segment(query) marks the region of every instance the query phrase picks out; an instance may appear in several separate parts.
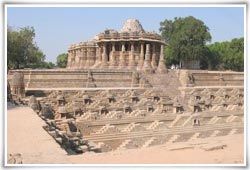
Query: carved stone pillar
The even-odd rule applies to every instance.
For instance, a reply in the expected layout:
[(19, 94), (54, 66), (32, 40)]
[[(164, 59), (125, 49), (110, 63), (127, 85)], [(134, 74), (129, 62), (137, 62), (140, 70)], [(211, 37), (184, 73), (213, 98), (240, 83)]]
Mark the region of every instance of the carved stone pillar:
[(138, 69), (142, 69), (142, 68), (144, 64), (144, 42), (141, 42), (140, 53), (140, 57), (138, 65)]
[(87, 56), (87, 49), (85, 45), (82, 49), (82, 59), (81, 68), (85, 68), (86, 64)]
[(104, 42), (103, 46), (102, 59), (101, 67), (102, 66), (103, 67), (107, 67), (108, 66), (107, 59), (108, 61), (108, 57), (106, 53), (106, 45)]
[(152, 47), (153, 47), (152, 50), (152, 61), (151, 62), (152, 66), (154, 69), (157, 68), (156, 54), (156, 51), (155, 42)]
[(146, 44), (146, 51), (144, 64), (143, 69), (145, 72), (152, 72), (153, 69), (152, 69), (150, 57), (151, 56), (150, 51), (150, 44)]
[(90, 57), (91, 53), (90, 55), (91, 50), (88, 46), (86, 49), (87, 52), (86, 59), (85, 69), (86, 68), (87, 70), (90, 66), (90, 59), (91, 55)]
[(131, 42), (131, 49), (129, 59), (129, 68), (134, 68), (135, 66), (135, 58), (134, 49), (135, 51), (134, 46), (134, 42)]
[(75, 57), (76, 53), (74, 48), (72, 51), (71, 65), (71, 68), (75, 68)]
[(157, 70), (158, 73), (167, 73), (167, 69), (165, 64), (164, 53), (164, 45), (161, 45), (160, 58)]
[(78, 49), (80, 48), (76, 49), (75, 63), (75, 68), (79, 68), (80, 62), (80, 49)]
[(82, 67), (84, 61), (83, 60), (83, 48), (80, 49), (80, 53), (79, 56), (80, 54), (79, 60), (80, 58), (79, 64), (79, 68), (83, 68)]
[(70, 50), (68, 50), (68, 55), (67, 64), (67, 68), (71, 68), (72, 62), (71, 64), (72, 60), (72, 51)]
[(89, 67), (92, 67), (94, 65), (95, 61), (95, 48), (94, 47), (90, 47), (89, 61)]
[(122, 49), (120, 53), (119, 66), (120, 68), (124, 68), (126, 65), (125, 52), (125, 44), (126, 43), (122, 42)]
[(112, 50), (110, 56), (110, 63), (109, 67), (111, 68), (115, 68), (113, 67), (117, 66), (116, 60), (115, 56), (116, 58), (115, 53), (116, 53), (115, 48), (115, 42), (112, 42)]
[(100, 67), (102, 59), (102, 50), (101, 49), (103, 48), (99, 47), (96, 47), (96, 56), (95, 63), (93, 67), (96, 68)]

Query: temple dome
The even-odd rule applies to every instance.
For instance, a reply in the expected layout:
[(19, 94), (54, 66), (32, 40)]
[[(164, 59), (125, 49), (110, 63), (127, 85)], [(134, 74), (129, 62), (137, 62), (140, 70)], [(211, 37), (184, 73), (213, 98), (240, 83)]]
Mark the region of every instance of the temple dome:
[(137, 19), (128, 19), (123, 26), (120, 32), (145, 32), (141, 24), (140, 23)]

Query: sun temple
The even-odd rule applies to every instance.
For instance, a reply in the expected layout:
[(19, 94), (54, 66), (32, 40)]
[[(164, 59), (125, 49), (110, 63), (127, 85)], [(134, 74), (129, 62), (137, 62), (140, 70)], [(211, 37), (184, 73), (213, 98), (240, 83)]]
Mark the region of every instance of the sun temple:
[(82, 68), (86, 69), (93, 68), (115, 68), (143, 70), (150, 72), (153, 71), (157, 71), (161, 72), (166, 71), (166, 68), (164, 58), (164, 47), (166, 44), (161, 36), (154, 32), (149, 32), (145, 31), (139, 21), (135, 19), (128, 19), (125, 23), (122, 28), (119, 32), (115, 30), (108, 29), (101, 33), (95, 36), (93, 40), (86, 42), (82, 42), (75, 44), (71, 45), (68, 50), (68, 57), (67, 68)]
[(68, 50), (68, 63), (66, 69), (30, 69), (8, 70), (8, 99), (14, 103), (31, 107), (38, 116), (47, 123), (44, 128), (59, 145), (69, 153), (102, 152), (117, 150), (149, 147), (157, 145), (167, 145), (179, 142), (185, 142), (203, 138), (240, 134), (244, 133), (244, 72), (179, 69), (167, 69), (164, 58), (164, 48), (166, 44), (159, 34), (152, 32), (146, 32), (137, 19), (128, 19), (120, 31), (107, 30), (95, 36), (93, 40), (71, 45)]

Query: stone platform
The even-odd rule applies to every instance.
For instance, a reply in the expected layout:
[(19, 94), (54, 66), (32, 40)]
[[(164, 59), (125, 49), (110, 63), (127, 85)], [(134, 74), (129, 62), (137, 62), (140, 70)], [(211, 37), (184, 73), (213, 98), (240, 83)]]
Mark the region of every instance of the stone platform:
[[(45, 129), (52, 135), (55, 140), (67, 150), (69, 148), (73, 150), (77, 153), (81, 153), (89, 151), (101, 152), (105, 152), (113, 150), (139, 148), (147, 147), (162, 144), (169, 144), (203, 138), (243, 133), (244, 131), (244, 86), (243, 73), (188, 70), (169, 70), (165, 73), (148, 73), (144, 71), (138, 71), (126, 69), (109, 69), (71, 70), (63, 69), (61, 70), (18, 70), (18, 72), (24, 73), (24, 80), (26, 89), (26, 96), (35, 95), (37, 101), (28, 97), (19, 99), (23, 100), (39, 113), (39, 114), (47, 123)], [(8, 78), (11, 80), (13, 74), (16, 70), (12, 70)]]

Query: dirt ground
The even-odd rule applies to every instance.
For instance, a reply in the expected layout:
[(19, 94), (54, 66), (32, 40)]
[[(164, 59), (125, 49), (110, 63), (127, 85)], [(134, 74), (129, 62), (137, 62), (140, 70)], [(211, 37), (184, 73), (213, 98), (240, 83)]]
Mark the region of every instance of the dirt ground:
[[(197, 140), (193, 142), (185, 143), (179, 143), (166, 146), (167, 145), (163, 145), (140, 149), (134, 149), (104, 153), (98, 153), (100, 154), (92, 153), (88, 153), (81, 155), (70, 156), (69, 158), (70, 162), (77, 164), (244, 164), (244, 147), (243, 135), (241, 134), (239, 135), (235, 135), (224, 137), (211, 138), (202, 140)], [(211, 151), (206, 151), (202, 148), (211, 145), (218, 146), (222, 145), (226, 145), (224, 149), (220, 149)]]
[[(22, 156), (24, 164), (244, 164), (244, 135), (240, 134), (228, 136), (203, 139), (190, 142), (167, 145), (156, 146), (147, 148), (139, 149), (122, 150), (105, 153), (85, 153), (81, 155), (67, 155), (67, 154), (42, 127), (45, 123), (28, 107), (15, 107), (8, 103), (7, 124), (7, 154), (20, 153)], [(211, 151), (205, 151), (204, 147), (212, 145), (224, 145), (225, 148)]]

